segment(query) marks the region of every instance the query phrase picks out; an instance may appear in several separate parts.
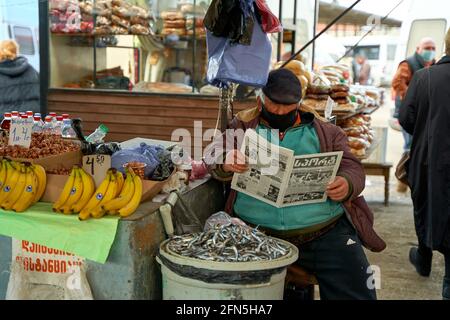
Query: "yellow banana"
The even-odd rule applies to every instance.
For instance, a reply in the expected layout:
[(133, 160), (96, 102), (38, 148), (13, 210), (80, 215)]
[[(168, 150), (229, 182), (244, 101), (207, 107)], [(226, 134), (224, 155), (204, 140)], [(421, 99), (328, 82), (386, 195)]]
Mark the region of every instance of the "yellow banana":
[(106, 202), (102, 205), (103, 209), (105, 210), (107, 214), (113, 215), (118, 213), (118, 210), (125, 206), (131, 199), (134, 193), (134, 187), (133, 176), (128, 172), (125, 180), (124, 185), (120, 194), (118, 197), (110, 201)]
[(7, 175), (6, 161), (7, 162), (4, 158), (0, 164), (1, 171), (0, 172), (0, 189), (2, 188), (6, 181)]
[(27, 174), (26, 169), (24, 164), (20, 164), (19, 168), (20, 172), (17, 181), (13, 187), (12, 186), (8, 195), (3, 201), (1, 204), (1, 208), (4, 210), (11, 210), (11, 209), (15, 203), (19, 200), (22, 193), (25, 188), (27, 180)]
[(111, 171), (110, 180), (110, 182), (106, 193), (105, 194), (105, 195), (98, 205), (91, 210), (91, 216), (97, 219), (102, 217), (104, 216), (106, 212), (102, 209), (102, 204), (110, 201), (116, 197), (118, 186), (118, 181), (117, 181), (115, 169)]
[(38, 184), (37, 189), (35, 193), (35, 197), (33, 200), (33, 204), (39, 201), (42, 197), (45, 191), (47, 182), (47, 178), (45, 169), (40, 165), (34, 164), (31, 167), (31, 169), (35, 175), (37, 179)]
[(109, 184), (110, 182), (111, 172), (108, 172), (107, 176), (100, 185), (94, 193), (84, 208), (80, 211), (79, 216), (79, 220), (85, 220), (89, 218), (91, 214), (91, 210), (95, 208), (103, 199), (108, 189)]
[(25, 186), (22, 191), (19, 199), (14, 204), (11, 209), (16, 212), (22, 212), (26, 210), (34, 203), (35, 195), (38, 189), (38, 180), (31, 167), (26, 167), (26, 173), (27, 177)]
[(80, 176), (82, 180), (83, 188), (83, 192), (81, 197), (78, 201), (78, 202), (73, 205), (71, 209), (72, 213), (79, 213), (87, 204), (93, 195), (96, 190), (95, 188), (95, 184), (93, 178), (88, 174), (81, 168), (80, 167), (79, 172)]
[(121, 217), (127, 217), (134, 213), (138, 207), (140, 203), (142, 196), (142, 183), (141, 179), (138, 175), (134, 175), (133, 178), (134, 186), (135, 188), (133, 196), (128, 204), (119, 210), (119, 213)]
[(11, 161), (8, 161), (5, 163), (6, 167), (7, 175), (6, 180), (0, 192), (0, 205), (3, 203), (6, 198), (10, 193), (11, 189), (16, 185), (18, 178), (20, 174), (20, 171), (14, 169), (11, 164)]
[(69, 197), (72, 191), (73, 185), (74, 187), (75, 178), (75, 174), (76, 170), (72, 169), (68, 178), (60, 195), (58, 199), (54, 204), (53, 207), (53, 211), (55, 212), (59, 212), (61, 207), (62, 207)]
[(123, 174), (119, 171), (117, 171), (116, 174), (117, 184), (118, 184), (116, 196), (114, 197), (118, 197), (119, 196), (121, 192), (123, 187), (124, 187), (124, 179), (125, 181)]
[(60, 211), (65, 214), (71, 214), (72, 212), (72, 208), (80, 199), (82, 195), (83, 191), (83, 182), (80, 171), (81, 169), (77, 167), (74, 168), (75, 172), (75, 178), (73, 187), (68, 198), (64, 204), (60, 207)]

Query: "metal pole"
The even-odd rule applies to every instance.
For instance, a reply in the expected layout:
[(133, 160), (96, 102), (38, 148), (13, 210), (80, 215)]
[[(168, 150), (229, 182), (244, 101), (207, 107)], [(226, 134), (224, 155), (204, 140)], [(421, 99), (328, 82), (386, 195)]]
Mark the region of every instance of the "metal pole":
[[(316, 37), (317, 31), (318, 23), (320, 8), (320, 4), (319, 0), (315, 0), (315, 9), (314, 22), (313, 37)], [(316, 48), (316, 44), (314, 41), (312, 48), (312, 57), (311, 62), (312, 64), (311, 68), (313, 69), (314, 68), (315, 56)]]
[(233, 86), (232, 84), (227, 88), (221, 88), (220, 91), (219, 106), (220, 110), (220, 114), (221, 132), (223, 132), (227, 129), (228, 125), (229, 115), (231, 105), (231, 101), (233, 92)]
[(334, 25), (344, 16), (355, 7), (358, 3), (362, 1), (363, 0), (356, 0), (355, 3), (345, 10), (339, 15), (330, 23), (318, 34), (301, 48), (298, 52), (289, 58), (281, 67), (285, 66), (308, 47), (315, 42), (316, 39), (326, 32)]
[(192, 68), (193, 66), (192, 73), (192, 92), (195, 93), (195, 88), (196, 68), (196, 49), (197, 44), (196, 33), (196, 10), (195, 12), (196, 4), (196, 0), (194, 0), (193, 4), (194, 8), (193, 21), (193, 42), (192, 61)]
[(49, 19), (48, 15), (49, 11), (49, 6), (48, 1), (39, 1), (39, 31), (40, 47), (39, 45), (40, 57), (40, 111), (42, 115), (46, 115), (48, 112), (48, 92), (50, 84), (49, 78), (50, 72), (50, 66), (49, 59), (50, 55), (49, 38)]
[[(283, 31), (282, 31), (278, 33), (278, 44), (277, 57), (277, 61), (280, 61), (281, 59), (281, 54), (283, 38)], [(282, 7), (282, 0), (280, 0), (279, 3), (279, 19), (281, 23), (282, 21), (283, 12)]]

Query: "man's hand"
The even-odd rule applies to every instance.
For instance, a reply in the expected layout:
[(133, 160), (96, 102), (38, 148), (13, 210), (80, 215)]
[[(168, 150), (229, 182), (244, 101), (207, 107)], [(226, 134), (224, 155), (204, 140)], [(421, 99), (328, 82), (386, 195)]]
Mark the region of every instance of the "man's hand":
[(330, 199), (334, 201), (340, 202), (343, 201), (348, 194), (349, 192), (349, 186), (348, 181), (344, 178), (340, 176), (337, 176), (334, 181), (329, 184), (327, 188), (327, 193)]
[(242, 173), (246, 172), (249, 168), (247, 164), (246, 163), (246, 159), (244, 155), (238, 150), (233, 150), (229, 152), (228, 153), (226, 157), (225, 162), (222, 167), (225, 172)]

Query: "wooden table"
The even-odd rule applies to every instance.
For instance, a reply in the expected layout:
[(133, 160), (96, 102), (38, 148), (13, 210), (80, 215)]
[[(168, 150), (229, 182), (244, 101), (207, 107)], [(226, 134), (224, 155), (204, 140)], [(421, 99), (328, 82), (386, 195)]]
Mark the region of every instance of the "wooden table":
[(374, 128), (376, 135), (376, 140), (372, 146), (368, 151), (368, 157), (362, 161), (366, 175), (369, 176), (384, 176), (385, 180), (385, 193), (384, 202), (385, 206), (389, 206), (389, 191), (390, 171), (392, 167), (392, 163), (386, 162), (387, 137), (388, 129), (387, 127)]

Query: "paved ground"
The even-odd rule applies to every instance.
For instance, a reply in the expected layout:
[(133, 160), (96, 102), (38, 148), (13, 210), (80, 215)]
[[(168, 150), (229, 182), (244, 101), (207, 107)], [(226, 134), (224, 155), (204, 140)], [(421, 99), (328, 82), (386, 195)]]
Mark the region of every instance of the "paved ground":
[[(383, 204), (384, 194), (384, 177), (367, 177), (367, 185), (364, 194), (375, 214), (375, 220), (376, 230), (388, 244), (388, 248), (383, 252), (378, 254), (368, 253), (368, 257), (371, 264), (379, 266), (381, 271), (381, 288), (378, 292), (379, 299), (418, 299), (422, 300), (433, 299), (441, 299), (442, 281), (444, 270), (443, 256), (437, 252), (434, 255), (433, 268), (430, 278), (423, 278), (418, 275), (408, 260), (408, 253), (411, 245), (417, 244), (412, 214), (412, 205), (409, 192), (405, 194), (399, 194), (396, 190), (397, 183), (392, 171), (391, 177), (391, 199), (390, 206), (386, 208)], [(387, 160), (396, 164), (401, 157), (403, 140), (401, 133), (393, 130), (389, 129), (388, 139)], [(373, 115), (373, 126), (387, 127), (392, 104), (388, 94), (388, 103)]]

